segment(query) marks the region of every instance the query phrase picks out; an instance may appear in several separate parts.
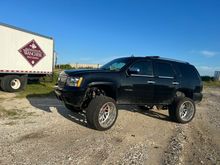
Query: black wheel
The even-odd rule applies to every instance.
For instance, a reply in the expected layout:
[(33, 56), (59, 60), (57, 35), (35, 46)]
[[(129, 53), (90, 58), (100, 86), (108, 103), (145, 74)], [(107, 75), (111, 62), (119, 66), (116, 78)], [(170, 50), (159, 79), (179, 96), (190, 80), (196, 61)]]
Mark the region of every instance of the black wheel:
[(172, 118), (176, 121), (180, 123), (187, 123), (191, 121), (194, 117), (196, 110), (195, 104), (194, 101), (189, 98), (185, 97), (183, 98), (181, 98), (175, 101), (175, 103), (169, 107), (169, 114), (171, 117)]
[(64, 103), (65, 107), (71, 111), (74, 112), (78, 112), (83, 111), (81, 109), (73, 106), (69, 104)]
[(25, 76), (9, 75), (5, 76), (4, 76), (1, 81), (1, 86), (2, 90), (6, 91), (7, 92), (16, 92), (21, 90), (25, 88), (27, 84), (27, 77)]
[(109, 129), (113, 126), (117, 118), (118, 114), (118, 110), (115, 102), (112, 98), (104, 96), (96, 96), (95, 98), (91, 100), (91, 101), (86, 109), (86, 114), (88, 125), (95, 129), (102, 131)]

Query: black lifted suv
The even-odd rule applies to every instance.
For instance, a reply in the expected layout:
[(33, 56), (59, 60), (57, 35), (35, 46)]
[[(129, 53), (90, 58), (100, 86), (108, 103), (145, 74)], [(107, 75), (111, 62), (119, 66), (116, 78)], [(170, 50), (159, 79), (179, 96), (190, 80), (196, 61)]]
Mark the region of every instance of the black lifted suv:
[(87, 123), (96, 130), (106, 130), (112, 127), (117, 119), (118, 113), (117, 105), (135, 105), (149, 107), (157, 106), (164, 109), (168, 109), (170, 117), (177, 122), (182, 123), (188, 123), (193, 119), (196, 109), (194, 102), (200, 102), (202, 99), (202, 93), (203, 86), (199, 74), (194, 66), (188, 63), (169, 59), (161, 58), (157, 56), (149, 56), (145, 57), (128, 57), (116, 59), (95, 70), (67, 70), (60, 73), (58, 80), (58, 85), (55, 91), (57, 98), (63, 101), (66, 107), (72, 111), (77, 112), (81, 111), (86, 113)]

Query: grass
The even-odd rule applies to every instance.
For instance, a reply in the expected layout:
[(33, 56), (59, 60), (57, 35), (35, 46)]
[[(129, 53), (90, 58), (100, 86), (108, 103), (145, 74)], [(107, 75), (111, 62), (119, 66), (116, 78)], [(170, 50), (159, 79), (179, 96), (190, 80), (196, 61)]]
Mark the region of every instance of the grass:
[(16, 110), (7, 110), (2, 107), (0, 107), (0, 118), (3, 117), (13, 117), (19, 114), (18, 113)]
[(35, 112), (28, 112), (20, 110), (19, 110), (17, 114), (18, 115), (10, 116), (9, 115), (9, 119), (14, 119), (12, 120), (20, 119), (24, 119), (28, 117), (29, 116), (38, 116), (33, 114), (35, 114)]
[(44, 81), (46, 82), (34, 83), (28, 84), (26, 88), (22, 91), (17, 93), (17, 97), (19, 98), (28, 97), (49, 97), (54, 96), (54, 87), (57, 81), (58, 75), (58, 71), (54, 72), (54, 73), (52, 82), (47, 82), (51, 80), (49, 77), (44, 77)]
[(6, 110), (6, 109), (0, 106), (0, 118), (4, 118), (15, 119), (21, 119), (25, 118), (29, 116), (33, 116), (34, 114), (34, 112), (27, 112), (23, 110), (15, 109)]
[(19, 114), (18, 113), (16, 110), (7, 110), (4, 108), (0, 106), (0, 118), (3, 117), (13, 117)]
[(53, 96), (54, 94), (53, 95), (54, 87), (55, 83), (44, 83), (40, 82), (42, 83), (32, 84), (28, 84), (25, 90), (22, 91), (17, 93), (17, 97), (19, 98), (28, 97), (38, 97), (49, 96)]
[(220, 81), (203, 81), (204, 85), (204, 86), (209, 87), (220, 87)]
[(16, 122), (15, 121), (11, 121), (4, 124), (5, 125), (11, 126), (16, 125)]

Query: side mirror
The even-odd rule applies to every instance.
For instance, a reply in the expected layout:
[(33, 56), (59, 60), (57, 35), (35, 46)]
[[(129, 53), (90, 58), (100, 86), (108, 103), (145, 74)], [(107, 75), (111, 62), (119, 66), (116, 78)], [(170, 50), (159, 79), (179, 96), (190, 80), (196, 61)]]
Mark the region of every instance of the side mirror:
[(129, 75), (134, 74), (138, 74), (140, 71), (140, 69), (138, 68), (130, 68), (129, 67), (128, 72)]

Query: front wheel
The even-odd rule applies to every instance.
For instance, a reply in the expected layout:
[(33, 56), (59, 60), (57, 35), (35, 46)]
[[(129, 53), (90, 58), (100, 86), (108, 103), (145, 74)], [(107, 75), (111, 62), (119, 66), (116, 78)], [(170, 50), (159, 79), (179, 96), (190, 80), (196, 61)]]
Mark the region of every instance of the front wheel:
[(171, 118), (180, 123), (187, 123), (191, 121), (194, 117), (195, 115), (196, 109), (194, 101), (189, 98), (185, 97), (179, 99), (169, 107), (169, 114)]
[(115, 101), (112, 98), (104, 96), (96, 96), (95, 98), (91, 100), (91, 101), (86, 109), (86, 115), (88, 124), (93, 128), (98, 130), (103, 131), (111, 128), (114, 124), (117, 118), (118, 114), (118, 109), (117, 109)]

